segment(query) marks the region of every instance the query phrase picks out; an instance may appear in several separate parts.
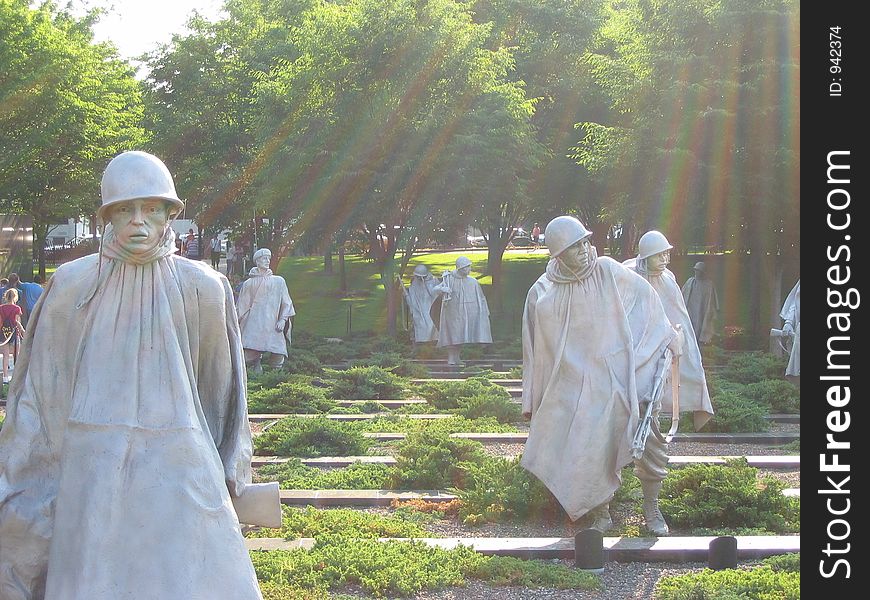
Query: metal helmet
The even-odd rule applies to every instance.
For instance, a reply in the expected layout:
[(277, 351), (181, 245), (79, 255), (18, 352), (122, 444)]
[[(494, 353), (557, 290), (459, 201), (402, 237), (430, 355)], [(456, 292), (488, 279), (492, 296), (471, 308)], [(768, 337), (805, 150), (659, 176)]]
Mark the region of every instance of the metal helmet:
[(557, 217), (550, 221), (545, 230), (545, 242), (552, 257), (558, 256), (568, 248), (579, 241), (591, 236), (592, 232), (587, 229), (576, 217), (564, 215)]
[(414, 267), (413, 271), (413, 275), (417, 276), (424, 277), (429, 274), (428, 268), (424, 264), (419, 264)]
[(456, 261), (456, 269), (460, 269), (464, 267), (472, 265), (472, 261), (464, 256), (460, 256)]
[(700, 261), (694, 265), (693, 269), (702, 273), (706, 271), (706, 267), (704, 262)]
[(638, 245), (638, 259), (644, 259), (673, 248), (664, 235), (658, 231), (653, 230), (645, 233), (640, 239)]
[(171, 212), (172, 216), (184, 210), (184, 203), (178, 198), (172, 176), (163, 162), (155, 156), (141, 151), (127, 151), (118, 155), (110, 161), (103, 174), (101, 184), (102, 203), (97, 212), (98, 219), (105, 223), (107, 208), (119, 202), (141, 199), (162, 199), (173, 205)]

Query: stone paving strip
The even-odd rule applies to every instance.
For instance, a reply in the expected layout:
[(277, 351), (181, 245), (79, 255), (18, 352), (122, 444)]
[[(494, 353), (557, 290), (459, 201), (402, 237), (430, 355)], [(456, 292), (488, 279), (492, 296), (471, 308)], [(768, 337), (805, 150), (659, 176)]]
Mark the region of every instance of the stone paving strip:
[[(279, 491), (282, 504), (297, 506), (332, 507), (341, 506), (355, 506), (359, 507), (388, 506), (395, 500), (414, 500), (418, 499), (433, 503), (448, 502), (458, 499), (458, 496), (437, 490), (425, 491), (402, 491), (371, 489), (352, 490), (340, 489), (309, 490), (283, 489)], [(783, 490), (783, 495), (791, 497), (800, 497), (800, 488), (788, 488)]]
[[(707, 560), (709, 545), (714, 536), (677, 536), (673, 537), (649, 538), (603, 537), (606, 560), (624, 562), (650, 561), (655, 562), (702, 562)], [(451, 549), (461, 545), (471, 547), (478, 552), (487, 555), (512, 556), (527, 559), (574, 559), (574, 537), (566, 538), (417, 538), (416, 541), (440, 548)], [(800, 551), (800, 535), (787, 535), (783, 536), (736, 536), (738, 560), (747, 560)], [(273, 538), (245, 538), (246, 547), (250, 550), (274, 550), (311, 549), (316, 541), (311, 538), (288, 540)], [(400, 541), (408, 541), (408, 538), (391, 538)], [(390, 541), (389, 537), (379, 541)]]
[[(361, 420), (367, 420), (382, 417), (394, 416), (400, 418), (428, 420), (449, 418), (456, 415), (434, 413), (412, 414), (380, 412), (374, 413), (337, 414), (319, 413), (255, 413), (249, 414), (249, 420), (253, 422), (260, 422), (278, 420), (288, 417), (303, 418), (323, 417), (328, 419), (344, 421)], [(426, 400), (396, 400), (392, 401), (366, 400), (356, 400), (352, 401), (338, 401), (338, 406), (349, 407), (369, 402), (378, 402), (387, 407), (397, 407), (414, 404), (426, 404)], [(789, 423), (800, 424), (800, 414), (771, 414), (764, 416), (766, 420), (777, 423)], [(661, 420), (669, 420), (669, 417), (663, 415)], [(393, 404), (387, 406), (388, 402)]]
[[(729, 444), (750, 444), (779, 445), (791, 443), (800, 439), (800, 432), (782, 432), (778, 433), (676, 433), (673, 442)], [(472, 433), (461, 432), (448, 435), (452, 437), (475, 440), (483, 443), (524, 444), (528, 437), (528, 432), (480, 433), (476, 432)], [(361, 436), (380, 441), (398, 441), (406, 438), (408, 434), (402, 433), (372, 432), (363, 432)], [(309, 418), (322, 415), (308, 415)], [(254, 438), (261, 434), (254, 432)], [(267, 428), (277, 422), (273, 421)]]
[[(749, 456), (741, 457), (735, 456), (669, 456), (669, 465), (676, 467), (697, 464), (724, 465), (727, 460), (738, 458), (746, 458), (749, 466), (767, 469), (800, 469), (800, 457), (796, 455), (779, 456), (773, 455)], [(389, 456), (380, 456), (363, 455), (355, 456), (304, 458), (299, 459), (303, 465), (314, 467), (329, 468), (339, 468), (348, 466), (355, 463), (393, 465), (397, 463), (395, 457)], [(271, 464), (281, 464), (295, 459), (287, 457), (269, 456), (255, 456), (252, 461), (252, 467), (259, 467)]]

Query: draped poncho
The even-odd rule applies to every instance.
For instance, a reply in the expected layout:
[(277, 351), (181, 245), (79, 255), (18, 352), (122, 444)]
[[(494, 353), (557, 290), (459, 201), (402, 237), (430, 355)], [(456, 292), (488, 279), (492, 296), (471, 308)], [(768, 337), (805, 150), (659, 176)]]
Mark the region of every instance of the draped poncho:
[(108, 230), (103, 255), (90, 255), (57, 268), (32, 315), (9, 394), (6, 422), (0, 432), (0, 596), (5, 600), (112, 600), (124, 598), (249, 600), (262, 598), (230, 498), (240, 496), (251, 479), (252, 443), (246, 408), (246, 378), (235, 309), (227, 278), (203, 264), (174, 255), (174, 235), (168, 227), (161, 244), (146, 256), (131, 256), (115, 243)]
[(780, 315), (783, 320), (791, 322), (795, 335), (785, 375), (792, 376), (800, 376), (800, 279), (790, 292), (783, 305)]
[(250, 278), (244, 282), (239, 293), (237, 310), (239, 315), (243, 348), (287, 356), (287, 346), (289, 335), (286, 340), (283, 331), (276, 330), (277, 322), (286, 320), (295, 315), (295, 311), (284, 277), (273, 275), (271, 269), (262, 270), (254, 266), (249, 273)]
[(403, 295), (411, 313), (413, 325), (413, 341), (418, 343), (438, 340), (438, 331), (432, 319), (430, 312), (433, 304), (439, 296), (437, 289), (438, 281), (430, 275), (424, 277), (413, 276), (410, 284)]
[(527, 294), (523, 319), (523, 412), (532, 414), (530, 429), (521, 464), (545, 484), (572, 519), (578, 519), (593, 508), (609, 500), (620, 484), (620, 469), (631, 462), (631, 442), (639, 421), (639, 402), (650, 393), (658, 364), (674, 333), (657, 294), (645, 280), (608, 257), (597, 258), (581, 278), (560, 272), (558, 259), (551, 260), (546, 273), (535, 282)]
[[(673, 273), (667, 269), (661, 272), (649, 272), (641, 268), (637, 259), (632, 258), (622, 264), (646, 278), (659, 295), (665, 311), (672, 325), (682, 324), (684, 335), (684, 344), (683, 353), (679, 358), (679, 371), (680, 377), (679, 398), (680, 412), (692, 412), (696, 431), (712, 417), (713, 411), (700, 351), (691, 320), (679, 286)], [(662, 400), (662, 412), (666, 414), (672, 413), (672, 387), (667, 385)]]
[(442, 303), (437, 347), (477, 343), (492, 343), (488, 304), (479, 283), (472, 277), (459, 275), (454, 270), (441, 285), (450, 285), (449, 301), (445, 295)]
[(690, 277), (683, 286), (681, 291), (697, 341), (701, 343), (708, 343), (712, 340), (715, 333), (715, 318), (719, 308), (719, 302), (713, 282), (709, 279), (703, 279), (696, 277)]

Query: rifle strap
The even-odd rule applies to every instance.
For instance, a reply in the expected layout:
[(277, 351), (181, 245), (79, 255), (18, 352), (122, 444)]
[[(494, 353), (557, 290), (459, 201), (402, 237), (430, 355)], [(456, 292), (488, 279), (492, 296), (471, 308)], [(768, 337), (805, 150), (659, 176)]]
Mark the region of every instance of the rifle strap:
[(666, 443), (670, 443), (676, 434), (679, 424), (680, 413), (679, 396), (680, 381), (679, 364), (679, 355), (674, 355), (671, 364), (672, 408), (672, 419), (670, 428), (665, 438)]

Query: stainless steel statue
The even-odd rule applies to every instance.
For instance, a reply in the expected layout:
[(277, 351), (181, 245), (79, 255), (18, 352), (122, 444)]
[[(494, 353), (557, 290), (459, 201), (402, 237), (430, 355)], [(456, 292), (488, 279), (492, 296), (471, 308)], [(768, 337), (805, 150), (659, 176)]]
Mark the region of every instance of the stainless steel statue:
[(9, 394), (7, 419), (0, 433), (0, 596), (5, 600), (114, 600), (118, 598), (169, 598), (260, 599), (261, 594), (232, 503), (250, 491), (252, 446), (246, 408), (246, 378), (236, 313), (228, 280), (208, 266), (176, 255), (171, 219), (183, 208), (169, 171), (158, 158), (143, 152), (124, 152), (113, 159), (104, 172), (99, 220), (107, 223), (100, 252), (59, 266), (33, 311)]
[(654, 289), (643, 278), (608, 257), (599, 257), (590, 242), (591, 232), (575, 217), (561, 216), (548, 223), (544, 239), (551, 257), (544, 274), (531, 286), (526, 299), (523, 322), (523, 413), (531, 419), (529, 435), (521, 463), (545, 484), (573, 520), (591, 514), (594, 526), (603, 531), (613, 527), (608, 504), (620, 484), (620, 470), (633, 461), (643, 487), (645, 524), (655, 533), (663, 536), (669, 530), (658, 508), (658, 495), (668, 462), (667, 446), (657, 426), (658, 404), (653, 405), (648, 435), (640, 459), (632, 459), (632, 441), (640, 424), (645, 402), (651, 401), (655, 383), (669, 355), (680, 355), (680, 337), (672, 327)]

